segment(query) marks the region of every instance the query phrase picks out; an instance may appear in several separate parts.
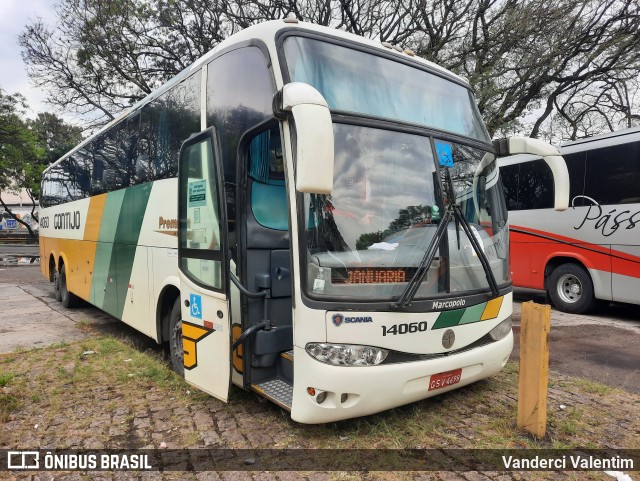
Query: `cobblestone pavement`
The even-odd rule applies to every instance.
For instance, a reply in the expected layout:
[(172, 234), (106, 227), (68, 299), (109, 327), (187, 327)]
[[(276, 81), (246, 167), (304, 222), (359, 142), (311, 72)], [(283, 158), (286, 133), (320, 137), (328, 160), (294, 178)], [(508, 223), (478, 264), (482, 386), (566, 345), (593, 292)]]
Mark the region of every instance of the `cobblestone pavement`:
[[(194, 449), (221, 448), (333, 448), (345, 450), (352, 448), (429, 448), (532, 447), (529, 437), (511, 437), (517, 403), (517, 372), (513, 367), (493, 378), (428, 400), (362, 419), (321, 426), (304, 426), (291, 421), (287, 413), (270, 403), (260, 402), (252, 395), (233, 387), (229, 405), (193, 391), (179, 380), (168, 384), (156, 380), (156, 373), (128, 375), (121, 367), (136, 363), (138, 359), (109, 358), (105, 347), (99, 355), (78, 360), (77, 352), (96, 335), (117, 332), (140, 352), (153, 346), (141, 336), (97, 310), (88, 308), (63, 313), (82, 335), (80, 343), (42, 351), (26, 351), (24, 365), (17, 362), (16, 354), (0, 356), (0, 375), (6, 366), (22, 366), (17, 374), (31, 394), (32, 401), (20, 406), (0, 427), (0, 448), (47, 449), (187, 448)], [(554, 448), (568, 445), (601, 448), (640, 448), (640, 395), (624, 391), (599, 389), (558, 373), (551, 373), (549, 393), (549, 435), (535, 446), (543, 448)], [(0, 479), (19, 480), (114, 480), (189, 479), (202, 481), (289, 480), (436, 480), (495, 481), (547, 479), (615, 479), (601, 472), (524, 472), (354, 472), (251, 472), (239, 471), (194, 473), (177, 471), (166, 472), (20, 473), (0, 472)], [(8, 277), (3, 270), (0, 274), (0, 298), (11, 283), (59, 313), (50, 297), (48, 283)], [(414, 427), (432, 417), (435, 421), (432, 430), (416, 431)], [(0, 389), (0, 395), (12, 396), (11, 383)], [(112, 365), (100, 366), (100, 359), (105, 359)], [(40, 326), (47, 325), (47, 319), (39, 319)], [(157, 357), (160, 352), (156, 349), (149, 355)], [(630, 473), (638, 481), (638, 473)]]

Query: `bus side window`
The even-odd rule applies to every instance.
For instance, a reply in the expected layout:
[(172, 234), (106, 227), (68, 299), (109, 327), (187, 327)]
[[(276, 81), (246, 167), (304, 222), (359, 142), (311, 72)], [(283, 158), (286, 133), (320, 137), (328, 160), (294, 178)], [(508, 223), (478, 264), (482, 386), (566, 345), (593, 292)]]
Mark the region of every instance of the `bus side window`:
[(554, 193), (553, 176), (551, 171), (547, 164), (540, 158), (535, 160), (521, 163), (520, 166), (518, 186), (518, 206), (520, 210), (529, 210), (536, 209), (553, 208), (554, 200)]
[(201, 73), (198, 71), (182, 82), (165, 92), (153, 103), (155, 115), (153, 129), (155, 129), (156, 137), (155, 178), (160, 179), (173, 177), (177, 175), (178, 169), (178, 155), (182, 142), (192, 134), (197, 133), (201, 130), (200, 111), (200, 83)]
[(640, 203), (640, 197), (638, 186), (640, 182), (640, 142), (631, 142), (622, 144), (586, 151), (585, 195), (595, 200), (598, 204), (605, 205), (613, 204)]
[(586, 151), (569, 154), (563, 154), (569, 173), (570, 184), (569, 205), (577, 207), (585, 205), (583, 196), (584, 191)]
[(283, 160), (278, 128), (274, 128), (263, 132), (255, 136), (250, 143), (249, 154), (249, 175), (254, 181), (251, 185), (251, 206), (252, 212), (258, 223), (264, 227), (277, 230), (288, 231), (288, 216)]
[(250, 46), (231, 51), (214, 59), (208, 66), (206, 103), (207, 107), (206, 126), (216, 126), (219, 138), (224, 177), (229, 240), (230, 250), (234, 252), (236, 241), (235, 233), (236, 211), (236, 176), (238, 145), (242, 133), (248, 131), (253, 127), (273, 116), (272, 101), (275, 88), (268, 60), (258, 47)]
[(519, 210), (518, 205), (518, 188), (519, 168), (519, 164), (513, 164), (511, 165), (500, 167), (500, 172), (506, 204), (508, 210)]

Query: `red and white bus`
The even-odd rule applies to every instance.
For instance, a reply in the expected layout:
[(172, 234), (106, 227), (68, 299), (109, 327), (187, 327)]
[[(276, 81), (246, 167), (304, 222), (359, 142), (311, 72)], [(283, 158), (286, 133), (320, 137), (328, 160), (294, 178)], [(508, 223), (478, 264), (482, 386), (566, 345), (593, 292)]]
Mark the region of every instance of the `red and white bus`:
[(592, 308), (601, 300), (640, 304), (640, 128), (634, 128), (575, 141), (564, 145), (560, 150), (567, 164), (570, 180), (570, 205), (568, 211), (558, 212), (553, 210), (554, 190), (552, 172), (541, 158), (528, 155), (511, 156), (500, 160), (500, 171), (509, 213), (512, 277), (515, 286), (545, 290), (556, 308), (567, 312), (582, 313)]

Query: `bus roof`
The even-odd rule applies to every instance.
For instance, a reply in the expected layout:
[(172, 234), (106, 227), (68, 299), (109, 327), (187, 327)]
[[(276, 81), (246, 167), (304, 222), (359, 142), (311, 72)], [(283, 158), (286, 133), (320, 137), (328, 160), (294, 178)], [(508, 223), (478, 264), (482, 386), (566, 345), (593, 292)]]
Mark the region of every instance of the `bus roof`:
[[(640, 141), (640, 126), (621, 130), (598, 135), (565, 143), (559, 147), (560, 154), (568, 154), (615, 145), (622, 144), (633, 141)], [(498, 161), (500, 166), (506, 166), (541, 158), (539, 156), (528, 154), (520, 154), (499, 158)]]
[[(469, 86), (467, 80), (434, 63), (415, 55), (411, 55), (402, 48), (382, 42), (369, 39), (333, 28), (300, 21), (293, 19), (282, 19), (268, 21), (253, 25), (230, 36), (158, 88), (153, 91), (112, 120), (99, 130), (84, 140), (74, 148), (45, 168), (44, 173), (82, 148), (131, 113), (141, 108), (187, 78), (202, 66), (210, 61), (221, 51), (248, 40), (261, 40), (269, 47), (271, 56), (276, 55), (274, 40), (278, 31), (286, 29), (297, 29), (301, 31), (314, 32), (335, 38), (346, 40), (376, 49), (387, 54), (391, 53), (406, 61), (414, 62), (427, 68), (433, 72), (449, 79)], [(281, 81), (280, 72), (275, 70), (276, 81)]]

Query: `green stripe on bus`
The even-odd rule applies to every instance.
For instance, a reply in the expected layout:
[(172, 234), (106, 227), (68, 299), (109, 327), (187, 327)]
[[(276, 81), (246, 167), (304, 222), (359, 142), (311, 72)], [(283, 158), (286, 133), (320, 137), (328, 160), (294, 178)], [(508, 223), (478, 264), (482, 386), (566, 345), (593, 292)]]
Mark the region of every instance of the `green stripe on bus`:
[(439, 329), (456, 326), (459, 322), (464, 314), (465, 309), (457, 309), (455, 310), (445, 311), (440, 313), (432, 329)]
[(107, 195), (99, 233), (94, 264), (91, 297), (91, 302), (110, 314), (121, 319), (124, 307), (143, 219), (150, 195), (152, 183), (148, 183), (112, 192)]
[(480, 321), (481, 317), (483, 313), (487, 303), (485, 302), (474, 306), (470, 307), (466, 309), (459, 323), (460, 325), (465, 324), (472, 323)]
[(120, 190), (108, 194), (105, 203), (100, 228), (94, 263), (94, 269), (92, 279), (91, 302), (108, 313), (115, 315), (117, 311), (117, 303), (116, 274), (111, 267), (111, 260), (113, 256), (113, 243), (116, 236), (117, 226), (117, 221), (121, 211), (124, 198), (124, 190)]
[(115, 256), (112, 256), (111, 264), (118, 275), (117, 290), (118, 303), (116, 316), (121, 319), (129, 286), (135, 256), (143, 220), (151, 192), (152, 183), (147, 183), (124, 189), (123, 209), (120, 213), (115, 236)]

